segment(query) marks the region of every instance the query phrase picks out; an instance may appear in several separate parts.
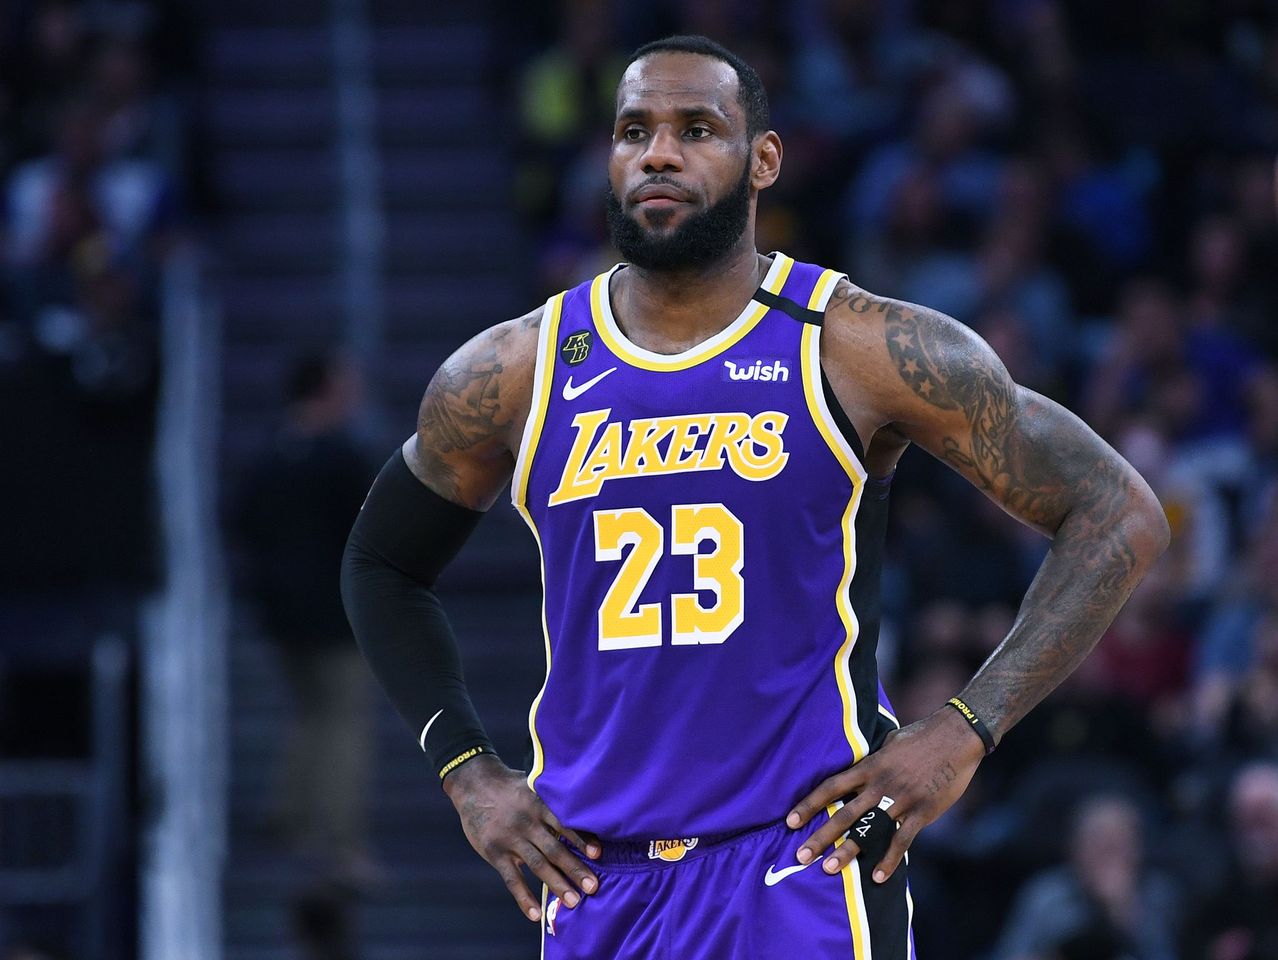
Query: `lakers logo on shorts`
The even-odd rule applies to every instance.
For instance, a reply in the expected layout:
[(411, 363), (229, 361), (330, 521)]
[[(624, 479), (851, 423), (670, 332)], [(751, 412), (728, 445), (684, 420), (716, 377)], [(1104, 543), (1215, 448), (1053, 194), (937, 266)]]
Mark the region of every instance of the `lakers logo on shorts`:
[(560, 348), (560, 353), (565, 362), (571, 366), (579, 365), (588, 357), (592, 344), (592, 335), (590, 330), (581, 330), (569, 334), (563, 341)]
[(677, 862), (683, 859), (687, 852), (696, 846), (699, 838), (684, 838), (686, 839), (663, 840), (650, 840), (648, 853), (649, 859), (659, 859), (669, 862)]

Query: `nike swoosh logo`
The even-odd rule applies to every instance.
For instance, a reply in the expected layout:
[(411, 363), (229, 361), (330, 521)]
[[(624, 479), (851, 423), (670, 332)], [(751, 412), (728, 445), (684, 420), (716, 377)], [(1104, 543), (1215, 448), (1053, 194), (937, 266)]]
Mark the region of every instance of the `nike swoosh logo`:
[(799, 864), (778, 870), (775, 869), (775, 864), (769, 867), (765, 875), (764, 880), (765, 885), (772, 886), (791, 875), (800, 871), (804, 870), (818, 862), (819, 858), (817, 858), (806, 864)]
[(434, 722), (439, 718), (443, 711), (442, 707), (437, 713), (430, 718), (424, 727), (419, 737), (419, 744), (422, 750), (425, 751), (424, 742), (429, 731)]
[(612, 367), (589, 380), (577, 386), (573, 385), (571, 375), (564, 385), (562, 393), (564, 400), (569, 401), (573, 400), (580, 396), (610, 374), (616, 371), (618, 367)]

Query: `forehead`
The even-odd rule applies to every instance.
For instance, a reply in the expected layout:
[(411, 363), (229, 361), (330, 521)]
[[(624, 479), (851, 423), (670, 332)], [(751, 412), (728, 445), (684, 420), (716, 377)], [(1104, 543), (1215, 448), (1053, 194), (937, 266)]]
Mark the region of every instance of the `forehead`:
[(628, 67), (617, 88), (617, 112), (655, 112), (692, 106), (708, 106), (730, 118), (737, 119), (742, 115), (738, 93), (738, 80), (735, 70), (727, 63), (705, 55), (676, 52), (659, 52), (639, 59)]

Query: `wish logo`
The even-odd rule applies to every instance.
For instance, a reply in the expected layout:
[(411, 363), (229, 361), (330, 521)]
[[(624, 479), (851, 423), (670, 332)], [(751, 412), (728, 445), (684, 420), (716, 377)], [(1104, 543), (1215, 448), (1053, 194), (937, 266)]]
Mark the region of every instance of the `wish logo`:
[(725, 359), (723, 379), (735, 381), (760, 381), (764, 382), (789, 381), (789, 368), (780, 360), (753, 359), (736, 362)]

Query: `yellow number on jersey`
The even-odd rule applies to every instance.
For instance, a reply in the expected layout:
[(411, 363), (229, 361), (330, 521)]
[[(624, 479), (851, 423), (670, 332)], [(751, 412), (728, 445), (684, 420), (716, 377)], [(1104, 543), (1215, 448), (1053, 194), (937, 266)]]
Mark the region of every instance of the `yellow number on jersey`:
[[(723, 504), (697, 504), (673, 506), (671, 554), (693, 555), (694, 589), (714, 592), (716, 600), (711, 607), (702, 607), (697, 593), (672, 595), (672, 644), (723, 643), (740, 625), (744, 619), (743, 525)], [(658, 646), (662, 643), (661, 606), (655, 603), (636, 605), (664, 550), (664, 529), (642, 508), (594, 512), (595, 551), (596, 561), (623, 561), (622, 547), (631, 546), (598, 612), (600, 650), (607, 650)], [(713, 549), (703, 554), (698, 548), (705, 539), (713, 542)]]
[[(676, 594), (672, 597), (672, 644), (722, 643), (742, 624), (744, 613), (744, 582), (740, 572), (743, 566), (743, 527), (739, 519), (721, 503), (673, 506), (671, 553), (693, 555), (694, 591), (712, 590), (717, 598), (711, 607), (702, 607), (696, 593)], [(709, 539), (715, 546), (709, 553), (699, 553), (700, 542)]]
[(622, 561), (622, 548), (629, 544), (632, 548), (622, 565), (598, 612), (600, 650), (661, 646), (662, 639), (661, 611), (659, 603), (644, 604), (631, 612), (662, 554), (664, 542), (664, 530), (644, 509), (632, 508), (615, 511), (597, 511), (593, 514), (595, 538), (595, 557), (597, 561)]

